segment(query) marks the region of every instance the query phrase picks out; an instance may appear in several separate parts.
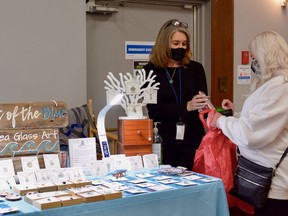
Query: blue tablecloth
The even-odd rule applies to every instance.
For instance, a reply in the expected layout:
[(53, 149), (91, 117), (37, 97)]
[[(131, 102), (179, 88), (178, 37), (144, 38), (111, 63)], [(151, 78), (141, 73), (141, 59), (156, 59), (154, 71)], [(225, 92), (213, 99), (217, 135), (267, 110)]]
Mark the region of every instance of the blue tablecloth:
[(82, 204), (65, 207), (55, 208), (44, 210), (40, 210), (33, 206), (27, 203), (24, 200), (8, 203), (12, 206), (18, 207), (21, 211), (12, 215), (35, 215), (39, 216), (44, 215), (54, 216), (77, 215), (89, 216), (93, 215), (102, 216), (187, 216), (229, 216), (229, 211), (224, 186), (221, 180), (211, 182), (198, 184), (193, 186), (184, 186), (173, 185), (173, 189), (134, 195), (123, 193), (123, 198), (119, 199), (101, 201), (90, 203), (82, 203)]

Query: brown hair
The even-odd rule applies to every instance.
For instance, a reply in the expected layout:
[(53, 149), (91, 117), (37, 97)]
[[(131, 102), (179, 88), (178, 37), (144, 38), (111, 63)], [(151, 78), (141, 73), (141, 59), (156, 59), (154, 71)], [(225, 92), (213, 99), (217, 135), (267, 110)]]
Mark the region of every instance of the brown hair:
[[(172, 37), (175, 32), (181, 32), (185, 34), (187, 39), (187, 49), (185, 53), (185, 57), (181, 60), (180, 64), (184, 66), (188, 65), (192, 57), (192, 51), (190, 45), (190, 34), (187, 28), (187, 23), (185, 27), (181, 22), (180, 22), (176, 19), (172, 19), (164, 23), (164, 24), (160, 29), (154, 45), (152, 51), (150, 55), (150, 62), (154, 64), (156, 66), (161, 68), (165, 68), (171, 58), (171, 54), (170, 43)], [(178, 26), (176, 26), (172, 24), (176, 22), (178, 22)]]

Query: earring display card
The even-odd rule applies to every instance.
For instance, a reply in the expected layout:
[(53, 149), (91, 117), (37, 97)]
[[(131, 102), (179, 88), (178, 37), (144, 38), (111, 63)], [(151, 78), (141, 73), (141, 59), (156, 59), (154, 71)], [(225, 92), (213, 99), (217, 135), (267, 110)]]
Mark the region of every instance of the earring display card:
[(146, 103), (145, 104), (149, 103), (156, 104), (157, 102), (157, 90), (149, 90), (151, 91), (147, 91), (143, 93), (144, 97), (144, 99), (142, 103)]
[(142, 156), (143, 160), (144, 168), (147, 169), (152, 169), (157, 168), (159, 167), (158, 162), (158, 158), (156, 154), (147, 154)]
[(103, 177), (107, 175), (108, 173), (107, 166), (106, 168), (106, 163), (102, 160), (97, 160), (99, 161), (95, 161), (91, 162), (92, 168), (92, 176), (95, 177)]
[(102, 159), (106, 165), (107, 171), (108, 173), (113, 172), (116, 170), (115, 168), (113, 159), (110, 157), (106, 158), (102, 158)]
[(52, 178), (53, 182), (67, 182), (69, 179), (68, 171), (67, 168), (61, 168), (59, 169), (53, 169), (52, 172)]
[(133, 171), (140, 170), (144, 169), (142, 158), (140, 155), (138, 156), (130, 156), (126, 158), (130, 159), (131, 169)]
[(110, 158), (112, 158), (115, 170), (124, 169), (128, 169), (128, 168), (132, 169), (128, 166), (130, 166), (130, 161), (128, 160), (127, 159), (125, 155), (126, 154), (119, 154), (115, 155), (111, 155)]
[(130, 104), (132, 105), (128, 105), (127, 110), (128, 114), (127, 112), (127, 115), (132, 118), (142, 117), (143, 115), (142, 105), (140, 104)]
[(70, 180), (73, 181), (79, 181), (77, 182), (85, 181), (86, 179), (84, 174), (83, 169), (82, 167), (69, 167), (71, 168), (67, 168), (67, 172)]
[(26, 157), (21, 157), (22, 170), (25, 172), (35, 171), (36, 170), (40, 169), (38, 158), (37, 156), (28, 156)]
[(8, 159), (6, 160), (0, 160), (0, 176), (4, 177), (5, 176), (14, 176), (15, 174), (13, 163), (12, 159)]
[(126, 94), (133, 95), (139, 94), (140, 92), (140, 87), (139, 82), (135, 81), (127, 81), (125, 82), (126, 88)]
[(18, 172), (17, 174), (20, 184), (25, 185), (33, 185), (37, 183), (36, 177), (34, 171), (27, 172), (23, 171), (24, 172)]
[(52, 182), (52, 171), (47, 169), (38, 169), (40, 170), (36, 170), (34, 171), (36, 178), (37, 182), (40, 183), (47, 183)]
[(46, 170), (47, 169), (57, 169), (61, 168), (60, 163), (60, 162), (58, 154), (43, 154), (43, 157)]
[(7, 191), (11, 190), (16, 184), (15, 180), (13, 176), (8, 177), (2, 176), (0, 176), (0, 192)]

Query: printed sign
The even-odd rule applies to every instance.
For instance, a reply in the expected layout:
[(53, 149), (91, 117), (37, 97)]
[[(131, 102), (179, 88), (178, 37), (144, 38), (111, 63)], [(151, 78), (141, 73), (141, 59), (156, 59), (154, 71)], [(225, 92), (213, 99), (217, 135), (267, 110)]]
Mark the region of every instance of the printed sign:
[(237, 84), (250, 84), (251, 82), (251, 70), (250, 65), (238, 65), (237, 68)]

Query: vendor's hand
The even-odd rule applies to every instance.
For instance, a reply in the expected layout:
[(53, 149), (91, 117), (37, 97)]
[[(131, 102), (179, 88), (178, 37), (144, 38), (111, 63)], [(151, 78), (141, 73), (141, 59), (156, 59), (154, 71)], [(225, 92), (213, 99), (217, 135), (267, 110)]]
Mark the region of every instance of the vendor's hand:
[(221, 114), (215, 110), (211, 110), (213, 111), (209, 112), (207, 119), (207, 126), (210, 127), (216, 128), (217, 126), (217, 122), (218, 118), (222, 116), (222, 114)]
[(228, 99), (223, 99), (223, 100), (221, 104), (222, 108), (226, 110), (231, 109), (232, 109), (233, 113), (234, 111), (234, 104)]
[(193, 100), (188, 101), (187, 104), (187, 111), (201, 110), (206, 107), (207, 107), (207, 101), (209, 98), (210, 97), (205, 95), (199, 94), (195, 95), (192, 99)]

